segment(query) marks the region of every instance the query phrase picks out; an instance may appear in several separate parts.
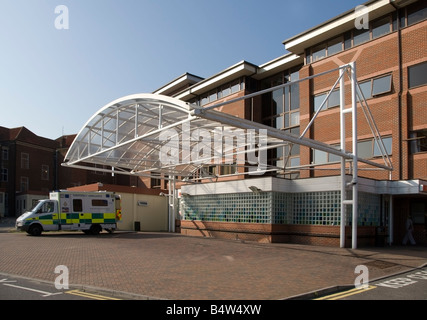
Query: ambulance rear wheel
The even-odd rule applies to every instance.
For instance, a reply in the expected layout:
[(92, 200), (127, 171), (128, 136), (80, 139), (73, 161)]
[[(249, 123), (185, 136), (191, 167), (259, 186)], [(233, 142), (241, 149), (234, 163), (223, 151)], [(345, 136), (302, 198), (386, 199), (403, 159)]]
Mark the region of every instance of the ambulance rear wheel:
[(32, 225), (31, 225), (28, 231), (29, 234), (33, 236), (40, 236), (42, 232), (42, 227), (40, 225), (36, 224)]
[(102, 230), (102, 227), (99, 225), (92, 225), (90, 228), (90, 234), (94, 235), (98, 235)]

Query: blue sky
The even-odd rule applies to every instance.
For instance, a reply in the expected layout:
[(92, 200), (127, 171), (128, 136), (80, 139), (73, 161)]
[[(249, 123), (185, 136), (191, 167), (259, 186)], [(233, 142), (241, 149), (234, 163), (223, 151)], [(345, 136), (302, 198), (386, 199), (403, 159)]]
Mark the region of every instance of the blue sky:
[[(111, 101), (129, 94), (151, 92), (186, 72), (192, 73), (202, 77), (209, 77), (242, 60), (260, 65), (286, 53), (282, 42), (287, 39), (357, 6), (365, 1), (305, 0), (135, 0), (0, 0), (0, 125), (9, 128), (24, 126), (38, 135), (53, 139), (65, 134), (76, 134), (89, 118), (99, 109)], [(55, 9), (59, 4), (68, 7), (69, 30), (55, 29)]]

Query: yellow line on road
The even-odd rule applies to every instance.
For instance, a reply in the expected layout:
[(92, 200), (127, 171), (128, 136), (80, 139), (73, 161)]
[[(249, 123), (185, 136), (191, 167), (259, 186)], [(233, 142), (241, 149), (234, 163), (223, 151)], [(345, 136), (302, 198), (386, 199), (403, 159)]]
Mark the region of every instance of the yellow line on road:
[(376, 288), (376, 286), (369, 286), (365, 288), (356, 288), (342, 292), (330, 295), (315, 299), (313, 300), (336, 300), (340, 299), (353, 295), (365, 292)]
[(81, 291), (79, 290), (72, 290), (65, 292), (65, 293), (88, 298), (98, 300), (121, 300), (116, 298), (99, 295)]

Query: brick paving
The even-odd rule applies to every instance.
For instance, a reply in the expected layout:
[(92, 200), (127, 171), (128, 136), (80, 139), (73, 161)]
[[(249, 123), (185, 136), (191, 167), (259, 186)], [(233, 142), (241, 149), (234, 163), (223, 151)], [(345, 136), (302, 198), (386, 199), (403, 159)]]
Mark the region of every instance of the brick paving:
[(357, 250), (292, 244), (269, 244), (207, 238), (200, 238), (168, 233), (117, 232), (113, 234), (103, 233), (97, 236), (89, 236), (79, 232), (60, 232), (44, 233), (39, 237), (32, 237), (24, 233), (14, 232), (0, 225), (0, 273), (26, 277), (53, 282), (58, 275), (53, 272), (58, 264), (67, 266), (70, 273), (70, 286), (76, 285), (129, 293), (129, 297), (144, 298), (186, 300), (252, 300), (273, 300), (287, 298), (336, 286), (353, 285), (356, 276), (354, 272), (356, 265), (365, 264), (369, 267), (370, 280), (419, 267), (427, 263), (427, 247), (401, 247), (362, 248)]

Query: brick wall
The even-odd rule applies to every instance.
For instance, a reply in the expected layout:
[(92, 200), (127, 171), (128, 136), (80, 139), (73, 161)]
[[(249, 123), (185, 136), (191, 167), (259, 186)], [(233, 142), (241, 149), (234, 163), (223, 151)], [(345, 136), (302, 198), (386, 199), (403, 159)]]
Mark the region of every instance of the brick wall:
[[(392, 92), (367, 100), (370, 110), (382, 136), (392, 136), (393, 141), (392, 152), (392, 160), (394, 167), (392, 174), (392, 180), (424, 178), (427, 173), (426, 158), (421, 155), (410, 156), (408, 140), (410, 131), (427, 128), (426, 111), (427, 92), (425, 86), (408, 90), (408, 67), (426, 60), (425, 40), (427, 36), (427, 21), (402, 29), (402, 83), (400, 83), (398, 33), (394, 32), (373, 41), (370, 41), (346, 51), (305, 66), (300, 70), (300, 78), (321, 73), (335, 68), (351, 61), (356, 61), (357, 75), (359, 82), (389, 73), (392, 75)], [(338, 71), (318, 77), (310, 81), (306, 81), (301, 84), (301, 114), (300, 119), (301, 131), (306, 127), (310, 119), (310, 113), (313, 108), (313, 102), (307, 98), (330, 90), (339, 75)], [(321, 141), (331, 144), (339, 144), (340, 130), (339, 107), (334, 107), (319, 113), (312, 127), (306, 136)], [(358, 140), (368, 139), (372, 137), (371, 131), (362, 110), (358, 110)], [(327, 166), (332, 170), (302, 171), (301, 177), (313, 177), (339, 174), (339, 166)], [(363, 171), (359, 174), (364, 177), (376, 179), (389, 179), (388, 171)], [(351, 150), (351, 116), (346, 114), (346, 150)], [(312, 156), (309, 148), (301, 148), (301, 165), (311, 164)], [(350, 82), (346, 76), (345, 85), (347, 107), (350, 107), (351, 97)], [(399, 109), (399, 95), (402, 90), (401, 101), (401, 109)], [(361, 165), (361, 169), (367, 166)]]
[[(340, 245), (340, 226), (334, 226), (295, 225), (275, 224), (263, 224), (241, 223), (194, 221), (183, 220), (179, 222), (179, 232), (184, 235), (193, 236), (210, 237), (234, 240), (276, 243), (280, 242), (328, 246), (332, 246), (336, 247)], [(369, 246), (375, 244), (375, 227), (364, 227), (358, 226), (358, 246)], [(345, 247), (351, 247), (352, 242), (351, 235), (351, 227), (346, 227)]]

